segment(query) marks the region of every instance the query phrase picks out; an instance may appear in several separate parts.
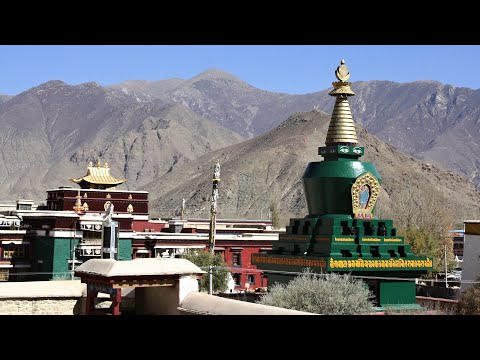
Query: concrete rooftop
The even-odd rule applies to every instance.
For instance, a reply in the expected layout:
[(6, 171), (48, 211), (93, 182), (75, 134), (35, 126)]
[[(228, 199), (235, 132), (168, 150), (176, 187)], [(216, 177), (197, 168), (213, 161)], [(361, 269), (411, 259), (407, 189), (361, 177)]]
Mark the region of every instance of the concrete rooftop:
[(40, 281), (18, 282), (0, 282), (0, 299), (5, 298), (76, 298), (86, 294), (86, 284), (82, 284), (79, 280), (70, 281), (67, 280), (63, 281)]
[(157, 275), (179, 275), (202, 274), (206, 273), (193, 263), (185, 259), (171, 258), (141, 258), (125, 261), (119, 261), (107, 259), (91, 259), (81, 265), (75, 269), (76, 275), (87, 274), (98, 275), (106, 277), (133, 276), (137, 276), (148, 275), (152, 276)]

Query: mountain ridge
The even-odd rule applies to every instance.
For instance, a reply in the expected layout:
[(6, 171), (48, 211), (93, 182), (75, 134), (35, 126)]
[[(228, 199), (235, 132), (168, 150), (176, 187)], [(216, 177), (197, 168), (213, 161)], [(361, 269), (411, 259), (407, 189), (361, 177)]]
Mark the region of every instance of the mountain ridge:
[[(294, 113), (320, 109), (329, 114), (335, 101), (328, 95), (329, 89), (302, 95), (274, 93), (258, 89), (222, 71), (209, 70), (190, 79), (179, 79), (164, 83), (159, 88), (161, 96), (126, 88), (104, 87), (95, 82), (70, 85), (60, 80), (52, 80), (0, 102), (0, 151), (3, 161), (0, 165), (0, 196), (8, 201), (23, 196), (43, 199), (46, 187), (55, 187), (73, 176), (81, 176), (89, 160), (96, 161), (98, 157), (109, 163), (115, 176), (128, 178), (127, 189), (141, 187), (187, 163), (197, 166), (195, 161), (212, 151), (269, 133), (278, 126), (285, 127), (284, 121)], [(358, 95), (349, 98), (354, 120), (368, 132), (426, 163), (442, 166), (480, 184), (480, 106), (480, 91), (447, 85), (434, 81), (399, 83), (378, 80), (371, 82), (354, 82), (351, 87)], [(272, 156), (281, 156), (285, 151), (276, 149)], [(287, 156), (299, 156), (295, 150)], [(440, 173), (446, 178), (451, 176), (447, 173)]]
[(4, 129), (0, 135), (0, 154), (4, 161), (0, 165), (0, 196), (6, 200), (14, 200), (20, 197), (44, 200), (46, 189), (65, 184), (70, 177), (82, 176), (89, 161), (95, 161), (99, 158), (110, 163), (114, 176), (127, 178), (127, 184), (121, 186), (133, 189), (181, 164), (188, 162), (207, 152), (243, 140), (241, 136), (202, 117), (180, 104), (166, 104), (139, 94), (126, 94), (120, 90), (104, 88), (95, 83), (68, 85), (63, 82), (52, 81), (28, 90), (0, 105), (0, 125)]
[[(187, 215), (208, 217), (213, 166), (217, 160), (221, 163), (221, 181), (219, 185), (218, 216), (225, 218), (237, 217), (257, 218), (267, 213), (268, 208), (274, 203), (280, 206), (282, 214), (287, 217), (304, 217), (307, 213), (302, 181), (303, 172), (309, 162), (323, 160), (318, 154), (318, 147), (323, 146), (329, 122), (329, 115), (319, 111), (312, 111), (293, 114), (279, 126), (264, 135), (205, 154), (197, 159), (194, 166), (180, 166), (170, 173), (163, 175), (158, 182), (144, 185), (141, 189), (150, 191), (152, 211), (161, 216), (172, 216), (179, 211), (182, 199), (186, 199)], [(382, 178), (382, 201), (387, 208), (392, 206), (391, 196), (395, 194), (407, 184), (431, 186), (446, 195), (451, 201), (450, 206), (456, 209), (458, 217), (464, 214), (477, 214), (480, 208), (476, 200), (480, 195), (471, 182), (456, 174), (415, 159), (380, 140), (357, 124), (357, 131), (360, 146), (365, 146), (365, 155), (362, 161), (370, 161), (375, 164)]]
[[(349, 99), (354, 119), (372, 133), (403, 151), (416, 157), (454, 171), (470, 179), (480, 186), (480, 175), (477, 168), (480, 161), (480, 152), (476, 151), (480, 145), (473, 135), (480, 132), (480, 90), (446, 84), (433, 80), (420, 80), (402, 83), (385, 80), (353, 81), (351, 88), (357, 95)], [(331, 88), (307, 94), (286, 94), (270, 92), (247, 86), (245, 82), (236, 78), (233, 84), (225, 84), (212, 80), (193, 81), (195, 77), (183, 83), (170, 94), (164, 92), (162, 100), (182, 103), (193, 111), (214, 121), (248, 138), (252, 138), (270, 130), (293, 113), (317, 108), (330, 114), (335, 100), (328, 95)], [(450, 146), (457, 149), (453, 154), (448, 153)]]

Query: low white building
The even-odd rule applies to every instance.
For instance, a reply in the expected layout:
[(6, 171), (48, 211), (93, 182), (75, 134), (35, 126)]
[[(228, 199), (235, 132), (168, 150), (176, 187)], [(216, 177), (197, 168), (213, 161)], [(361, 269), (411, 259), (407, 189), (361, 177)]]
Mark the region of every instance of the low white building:
[(480, 278), (480, 220), (464, 220), (464, 244), (463, 257), (462, 272), (461, 293), (473, 284), (473, 282)]

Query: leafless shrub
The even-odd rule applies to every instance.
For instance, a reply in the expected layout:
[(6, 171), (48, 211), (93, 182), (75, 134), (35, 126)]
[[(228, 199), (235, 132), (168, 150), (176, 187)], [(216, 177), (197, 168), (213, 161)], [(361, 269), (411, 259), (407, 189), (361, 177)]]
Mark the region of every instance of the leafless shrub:
[(258, 302), (267, 305), (308, 312), (329, 315), (340, 315), (367, 314), (373, 312), (373, 305), (370, 300), (373, 296), (362, 280), (354, 278), (348, 275), (341, 275), (333, 273), (323, 276), (317, 276), (306, 269), (303, 274), (295, 278), (287, 284), (276, 284), (272, 286), (268, 293), (260, 298)]

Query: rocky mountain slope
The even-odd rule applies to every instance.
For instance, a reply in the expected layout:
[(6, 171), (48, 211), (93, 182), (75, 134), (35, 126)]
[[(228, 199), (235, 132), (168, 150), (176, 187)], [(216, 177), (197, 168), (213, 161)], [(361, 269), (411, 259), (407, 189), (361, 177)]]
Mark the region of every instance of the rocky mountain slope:
[(113, 175), (119, 178), (127, 178), (126, 188), (135, 189), (178, 166), (216, 149), (241, 141), (242, 137), (235, 133), (199, 116), (180, 104), (165, 104), (144, 94), (127, 94), (119, 90), (103, 88), (94, 82), (71, 86), (59, 81), (51, 81), (15, 96), (0, 105), (0, 154), (3, 160), (0, 164), (0, 199), (13, 200), (20, 197), (38, 200), (44, 199), (46, 189), (69, 184), (69, 178), (85, 175), (88, 161), (108, 161)]
[[(355, 121), (380, 138), (405, 152), (448, 169), (453, 170), (480, 184), (480, 109), (480, 90), (461, 88), (432, 81), (420, 81), (408, 83), (397, 83), (389, 81), (369, 81), (367, 82), (353, 82), (352, 89), (358, 94), (350, 100)], [(262, 134), (278, 125), (281, 121), (295, 112), (311, 110), (315, 107), (330, 114), (335, 100), (328, 95), (329, 89), (310, 94), (292, 95), (269, 92), (251, 86), (231, 74), (218, 70), (209, 70), (189, 80), (165, 80), (144, 85), (125, 83), (116, 86), (121, 88), (144, 92), (152, 96), (158, 96), (162, 101), (182, 103), (193, 111), (247, 137), (253, 137)]]
[[(318, 147), (323, 146), (330, 117), (323, 112), (313, 111), (292, 115), (278, 127), (259, 137), (209, 153), (197, 159), (194, 166), (188, 165), (178, 167), (158, 180), (142, 187), (152, 193), (152, 207), (159, 216), (171, 216), (179, 211), (182, 199), (186, 199), (187, 215), (192, 216), (207, 216), (209, 210), (213, 165), (218, 160), (221, 165), (221, 178), (218, 204), (220, 217), (239, 217), (266, 218), (268, 212), (267, 208), (273, 203), (279, 204), (284, 217), (293, 216), (305, 216), (307, 211), (301, 178), (308, 162), (323, 160), (318, 154)], [(480, 208), (478, 202), (480, 195), (471, 182), (452, 172), (443, 170), (433, 165), (419, 161), (377, 138), (358, 125), (357, 130), (360, 144), (365, 147), (365, 156), (361, 159), (374, 162), (383, 180), (382, 200), (388, 208), (392, 193), (399, 191), (407, 184), (430, 186), (443, 193), (449, 200), (448, 206), (456, 210), (458, 216), (467, 216), (476, 213)]]
[(3, 94), (0, 94), (0, 103), (2, 103), (10, 99), (11, 97), (12, 99), (12, 96)]
[[(267, 107), (272, 106), (275, 111), (278, 106), (282, 107), (280, 100), (288, 95), (261, 90), (250, 85), (231, 74), (217, 69), (210, 69), (188, 80), (179, 81), (175, 79), (165, 80), (154, 82), (141, 86), (141, 82), (135, 81), (133, 86), (128, 82), (112, 86), (128, 91), (139, 91), (159, 98), (163, 101), (181, 103), (197, 113), (247, 137), (254, 137), (275, 126), (272, 119), (277, 119), (276, 113), (270, 113)], [(283, 119), (293, 113), (295, 109), (284, 108)], [(175, 83), (176, 87), (170, 87), (171, 83)]]
[[(268, 92), (249, 85), (232, 75), (219, 70), (209, 70), (189, 80), (173, 79), (155, 82), (131, 81), (108, 88), (92, 83), (71, 86), (59, 81), (51, 81), (14, 96), (0, 96), (0, 156), (0, 199), (13, 200), (19, 197), (45, 199), (45, 189), (69, 184), (68, 178), (83, 175), (88, 161), (99, 159), (109, 162), (114, 176), (129, 179), (124, 188), (136, 189), (213, 150), (239, 143), (242, 139), (260, 135), (262, 139), (292, 113), (316, 108), (330, 113), (333, 106), (333, 99), (326, 90), (311, 94), (293, 95)], [(479, 184), (480, 90), (460, 88), (429, 81), (400, 84), (387, 81), (355, 82), (351, 87), (358, 95), (350, 99), (354, 120), (382, 140), (413, 156), (461, 174)], [(289, 142), (272, 151), (276, 157), (284, 153), (296, 156)], [(260, 193), (255, 195), (260, 203), (265, 202)], [(245, 207), (241, 200), (238, 209)], [(241, 162), (239, 166), (250, 166)]]

